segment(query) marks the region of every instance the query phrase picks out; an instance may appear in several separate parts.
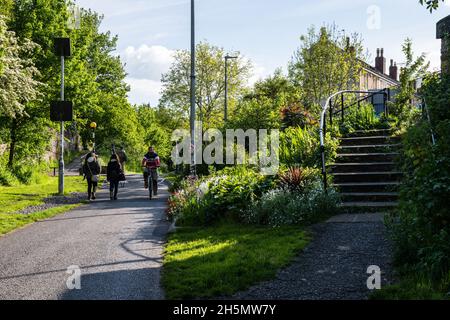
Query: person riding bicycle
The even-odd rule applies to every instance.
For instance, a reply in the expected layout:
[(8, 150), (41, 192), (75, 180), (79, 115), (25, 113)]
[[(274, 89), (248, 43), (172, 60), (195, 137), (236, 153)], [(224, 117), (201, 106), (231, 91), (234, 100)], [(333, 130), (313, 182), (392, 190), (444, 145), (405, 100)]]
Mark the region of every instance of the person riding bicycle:
[(148, 152), (144, 157), (142, 161), (142, 165), (144, 168), (144, 185), (147, 190), (148, 186), (148, 179), (150, 173), (152, 178), (153, 184), (153, 190), (155, 195), (157, 195), (157, 190), (158, 174), (157, 170), (160, 166), (160, 159), (157, 153), (155, 152), (153, 146), (149, 147)]

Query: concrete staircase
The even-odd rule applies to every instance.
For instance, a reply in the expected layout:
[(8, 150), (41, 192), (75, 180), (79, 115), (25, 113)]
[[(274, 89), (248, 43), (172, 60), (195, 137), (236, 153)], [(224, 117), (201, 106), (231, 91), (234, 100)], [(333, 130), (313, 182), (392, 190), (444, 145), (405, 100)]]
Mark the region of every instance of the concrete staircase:
[(340, 139), (341, 143), (338, 152), (336, 163), (331, 166), (331, 172), (334, 177), (334, 185), (339, 191), (343, 201), (342, 208), (345, 213), (366, 213), (385, 212), (397, 206), (397, 202), (398, 194), (397, 190), (402, 173), (395, 169), (394, 160), (401, 145), (398, 137), (393, 137), (390, 130), (371, 130), (367, 131), (357, 131)]

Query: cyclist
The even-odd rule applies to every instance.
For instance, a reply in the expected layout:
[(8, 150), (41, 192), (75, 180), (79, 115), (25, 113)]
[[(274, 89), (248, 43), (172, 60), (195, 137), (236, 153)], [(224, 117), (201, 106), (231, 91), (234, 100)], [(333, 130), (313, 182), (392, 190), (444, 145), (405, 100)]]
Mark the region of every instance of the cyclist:
[(144, 157), (142, 161), (142, 165), (144, 168), (144, 185), (147, 190), (148, 186), (148, 179), (150, 173), (152, 178), (153, 184), (153, 190), (155, 195), (157, 195), (157, 192), (158, 174), (157, 170), (160, 166), (160, 159), (157, 153), (155, 152), (153, 146), (149, 147), (148, 152)]

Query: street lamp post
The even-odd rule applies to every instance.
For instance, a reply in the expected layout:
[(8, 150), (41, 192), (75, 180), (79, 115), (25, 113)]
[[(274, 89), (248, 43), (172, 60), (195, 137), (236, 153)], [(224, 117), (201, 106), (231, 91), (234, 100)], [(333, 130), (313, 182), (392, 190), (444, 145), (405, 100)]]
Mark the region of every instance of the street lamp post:
[[(64, 193), (64, 169), (65, 171), (64, 164), (64, 121), (60, 121), (60, 146), (59, 169), (59, 174), (58, 178), (59, 180), (58, 187), (58, 191), (59, 195), (63, 195)], [(61, 54), (61, 86), (60, 91), (61, 97), (61, 101), (65, 100), (64, 94), (65, 70), (65, 56)]]
[(93, 150), (94, 154), (96, 152), (95, 147), (96, 149), (95, 135), (95, 131), (97, 127), (97, 126), (96, 122), (92, 122), (90, 125), (90, 127), (92, 130), (93, 146)]
[(225, 123), (227, 121), (228, 113), (228, 60), (232, 59), (236, 59), (239, 57), (235, 56), (231, 56), (227, 55), (225, 57), (225, 88), (224, 107), (224, 119)]
[(196, 101), (195, 97), (196, 89), (196, 79), (195, 66), (196, 66), (195, 47), (195, 1), (191, 0), (191, 70), (190, 81), (191, 79), (190, 88), (190, 122), (191, 144), (191, 175), (194, 176), (196, 175), (195, 160), (195, 115), (196, 117), (195, 109), (195, 105)]

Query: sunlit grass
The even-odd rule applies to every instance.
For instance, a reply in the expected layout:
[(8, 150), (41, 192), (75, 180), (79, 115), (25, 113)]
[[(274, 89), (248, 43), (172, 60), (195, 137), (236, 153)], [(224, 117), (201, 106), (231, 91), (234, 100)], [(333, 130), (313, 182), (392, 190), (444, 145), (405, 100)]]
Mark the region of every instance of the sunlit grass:
[(288, 264), (308, 242), (308, 238), (303, 230), (299, 227), (267, 228), (250, 226), (223, 225), (216, 227), (182, 229), (170, 235), (165, 252), (162, 282), (168, 299), (209, 298), (232, 294), (238, 291), (243, 290), (254, 284), (274, 277), (278, 269)]
[[(0, 187), (0, 214), (17, 212), (30, 206), (40, 205), (44, 203), (44, 199), (57, 193), (58, 191), (58, 177), (49, 177), (44, 179), (38, 184), (14, 186), (12, 187)], [(82, 192), (86, 190), (85, 182), (82, 181), (82, 177), (78, 176), (69, 176), (65, 178), (65, 192), (68, 194), (72, 192)]]
[(79, 206), (81, 204), (74, 204), (70, 205), (65, 205), (53, 208), (43, 211), (27, 215), (19, 214), (10, 214), (0, 213), (0, 235), (3, 235), (12, 231), (16, 229), (37, 221), (43, 220), (68, 211), (73, 209)]

